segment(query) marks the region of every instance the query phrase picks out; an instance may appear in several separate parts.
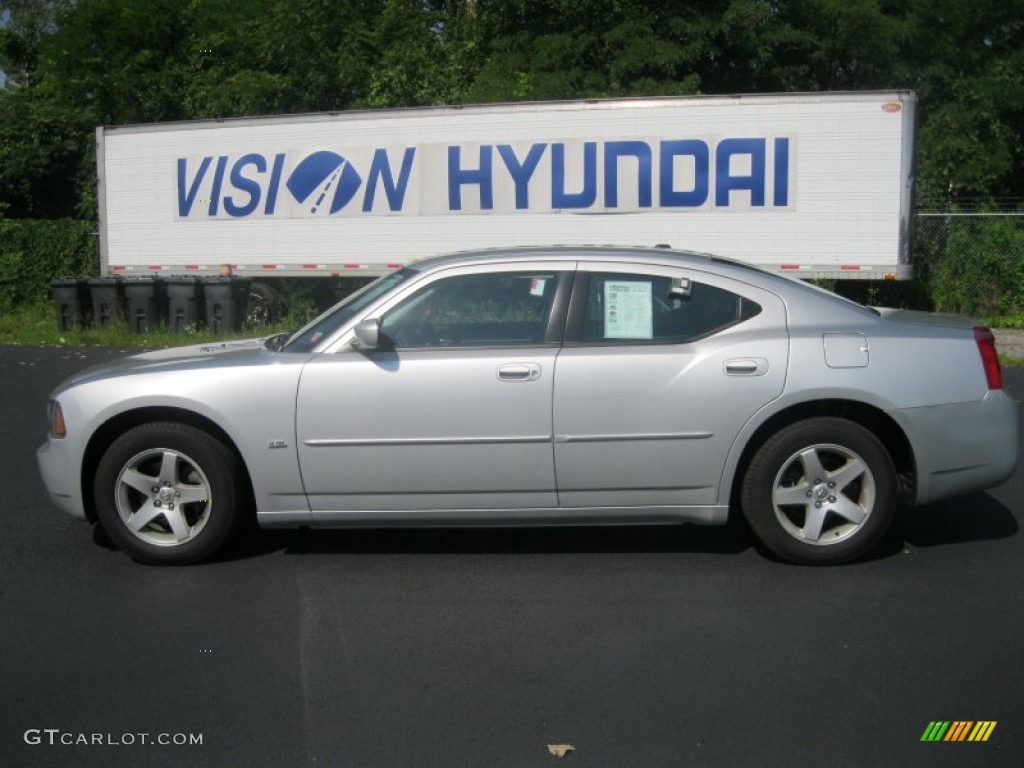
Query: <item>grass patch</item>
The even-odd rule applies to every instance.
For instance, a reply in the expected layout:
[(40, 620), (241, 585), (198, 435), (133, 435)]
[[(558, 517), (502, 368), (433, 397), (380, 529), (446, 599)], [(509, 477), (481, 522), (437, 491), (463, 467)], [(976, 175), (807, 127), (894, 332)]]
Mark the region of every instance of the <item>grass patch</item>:
[(52, 303), (39, 303), (30, 305), (23, 305), (0, 315), (0, 344), (25, 345), (73, 345), (163, 348), (216, 341), (263, 336), (296, 328), (294, 324), (284, 323), (259, 329), (247, 328), (227, 333), (213, 333), (201, 328), (187, 333), (173, 333), (165, 327), (156, 328), (146, 334), (135, 334), (124, 324), (97, 329), (57, 330), (56, 311)]
[(1024, 329), (1024, 315), (1017, 314), (1015, 315), (1003, 315), (986, 317), (982, 320), (988, 327), (993, 328), (1016, 329)]

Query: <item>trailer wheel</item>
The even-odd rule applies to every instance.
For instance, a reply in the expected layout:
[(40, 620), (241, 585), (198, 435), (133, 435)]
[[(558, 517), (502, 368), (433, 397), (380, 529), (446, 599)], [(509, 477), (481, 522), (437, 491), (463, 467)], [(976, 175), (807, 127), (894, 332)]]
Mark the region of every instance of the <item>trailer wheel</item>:
[(254, 282), (249, 289), (246, 313), (246, 322), (249, 327), (262, 328), (274, 324), (280, 319), (282, 302), (280, 296), (276, 290), (266, 283)]

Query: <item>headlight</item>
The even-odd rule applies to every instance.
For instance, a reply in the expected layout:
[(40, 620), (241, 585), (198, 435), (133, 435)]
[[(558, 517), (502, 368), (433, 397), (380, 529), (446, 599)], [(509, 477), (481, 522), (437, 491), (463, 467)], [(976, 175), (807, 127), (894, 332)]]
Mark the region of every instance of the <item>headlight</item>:
[(61, 407), (58, 401), (54, 400), (49, 400), (48, 405), (49, 433), (52, 438), (65, 438), (67, 433), (65, 421)]

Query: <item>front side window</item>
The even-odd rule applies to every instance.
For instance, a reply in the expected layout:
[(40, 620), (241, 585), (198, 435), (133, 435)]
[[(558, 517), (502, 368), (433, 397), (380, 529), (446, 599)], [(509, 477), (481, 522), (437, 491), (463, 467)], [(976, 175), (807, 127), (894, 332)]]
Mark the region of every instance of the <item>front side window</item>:
[(405, 269), (389, 274), (353, 293), (291, 336), (284, 346), (285, 350), (292, 352), (309, 352), (375, 301), (417, 274), (414, 270)]
[(426, 286), (405, 300), (382, 318), (381, 331), (398, 350), (402, 348), (538, 344), (543, 343), (560, 276), (554, 272), (497, 272), (455, 276), (438, 280)]
[(668, 277), (638, 274), (594, 273), (589, 276), (581, 338), (584, 343), (617, 343), (644, 342), (681, 343), (696, 340), (753, 317), (761, 312), (761, 307), (753, 301), (723, 289), (703, 283), (674, 280)]

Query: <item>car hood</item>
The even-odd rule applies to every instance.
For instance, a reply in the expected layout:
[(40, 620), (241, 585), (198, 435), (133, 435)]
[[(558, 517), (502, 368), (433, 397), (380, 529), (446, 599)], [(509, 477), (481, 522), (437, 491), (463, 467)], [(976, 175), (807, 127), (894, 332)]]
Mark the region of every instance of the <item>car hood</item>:
[(169, 348), (141, 353), (90, 367), (67, 378), (53, 392), (52, 397), (71, 387), (85, 383), (116, 377), (174, 370), (195, 370), (228, 366), (263, 365), (271, 361), (276, 354), (265, 348), (263, 338), (258, 338)]

